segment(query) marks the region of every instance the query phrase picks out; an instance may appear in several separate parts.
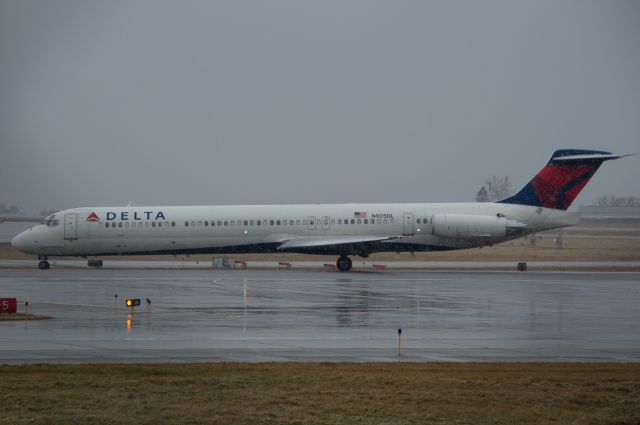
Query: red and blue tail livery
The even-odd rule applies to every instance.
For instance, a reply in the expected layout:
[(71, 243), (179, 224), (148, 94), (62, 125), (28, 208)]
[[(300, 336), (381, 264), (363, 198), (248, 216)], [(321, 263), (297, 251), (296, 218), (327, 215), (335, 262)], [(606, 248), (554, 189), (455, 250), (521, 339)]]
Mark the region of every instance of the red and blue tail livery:
[(503, 203), (536, 206), (561, 210), (567, 210), (575, 199), (604, 161), (619, 158), (627, 155), (615, 155), (609, 152), (591, 150), (564, 149), (555, 151), (548, 163), (527, 185), (516, 194), (498, 202)]

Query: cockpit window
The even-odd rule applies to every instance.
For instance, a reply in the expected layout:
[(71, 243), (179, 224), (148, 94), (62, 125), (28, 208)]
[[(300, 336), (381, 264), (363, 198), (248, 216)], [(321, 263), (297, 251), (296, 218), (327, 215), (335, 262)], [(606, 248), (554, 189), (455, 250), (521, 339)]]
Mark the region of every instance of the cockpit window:
[(54, 214), (44, 218), (41, 222), (41, 224), (43, 224), (49, 227), (54, 227), (60, 224), (58, 219), (56, 219), (55, 214)]

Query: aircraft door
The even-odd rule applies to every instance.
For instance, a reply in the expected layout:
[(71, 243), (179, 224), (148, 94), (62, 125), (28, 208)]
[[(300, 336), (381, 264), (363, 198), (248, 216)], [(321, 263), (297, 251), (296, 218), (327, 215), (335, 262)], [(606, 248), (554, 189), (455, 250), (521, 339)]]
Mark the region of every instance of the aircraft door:
[(406, 236), (411, 236), (415, 234), (414, 227), (414, 217), (413, 213), (404, 213), (403, 216), (403, 235)]
[(322, 229), (325, 230), (329, 230), (330, 226), (330, 218), (329, 216), (326, 216), (322, 217)]
[(73, 213), (67, 213), (64, 217), (64, 240), (73, 240), (78, 238), (77, 233), (77, 214)]

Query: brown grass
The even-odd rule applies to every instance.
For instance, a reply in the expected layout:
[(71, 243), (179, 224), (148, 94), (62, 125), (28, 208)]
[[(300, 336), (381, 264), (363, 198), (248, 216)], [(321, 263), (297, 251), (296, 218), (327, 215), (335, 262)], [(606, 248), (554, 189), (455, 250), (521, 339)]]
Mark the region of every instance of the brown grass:
[[(634, 239), (581, 238), (565, 239), (563, 248), (559, 249), (554, 246), (552, 237), (546, 236), (532, 247), (527, 240), (521, 239), (488, 247), (445, 252), (409, 253), (381, 253), (372, 255), (370, 259), (377, 261), (640, 261), (640, 238)], [(335, 262), (335, 256), (320, 256), (299, 254), (283, 253), (281, 254), (255, 254), (227, 255), (231, 257), (240, 258), (251, 261), (324, 261)], [(9, 246), (0, 246), (0, 259), (34, 259), (34, 257), (22, 253)], [(103, 258), (112, 259), (174, 260), (175, 256), (125, 256), (105, 257)], [(193, 260), (210, 261), (216, 255), (195, 255), (188, 258)], [(186, 256), (177, 256), (181, 259)]]
[(39, 315), (20, 313), (4, 314), (0, 314), (0, 321), (11, 321), (34, 320), (44, 320), (52, 318), (44, 315)]
[(185, 423), (254, 424), (258, 423), (389, 424), (640, 424), (640, 364), (491, 364), (436, 364), (314, 364), (292, 363), (242, 364), (212, 364), (80, 365), (72, 366), (54, 365), (0, 366), (0, 424), (34, 423), (41, 424), (104, 424), (127, 423), (144, 424)]

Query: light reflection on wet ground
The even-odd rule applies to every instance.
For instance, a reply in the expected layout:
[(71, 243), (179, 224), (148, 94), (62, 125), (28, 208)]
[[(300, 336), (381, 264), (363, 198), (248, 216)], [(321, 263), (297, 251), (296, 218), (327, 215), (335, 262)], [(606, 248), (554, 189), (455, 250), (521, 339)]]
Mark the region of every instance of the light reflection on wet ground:
[[(17, 296), (20, 305), (29, 300), (30, 312), (54, 316), (53, 320), (25, 322), (0, 322), (0, 363), (55, 362), (275, 361), (396, 361), (397, 329), (402, 328), (402, 361), (640, 361), (640, 273), (401, 272), (397, 271), (352, 273), (292, 271), (142, 270), (113, 270), (52, 269), (48, 271), (0, 269), (0, 297)], [(126, 297), (140, 298), (143, 304), (132, 313), (123, 306)]]

